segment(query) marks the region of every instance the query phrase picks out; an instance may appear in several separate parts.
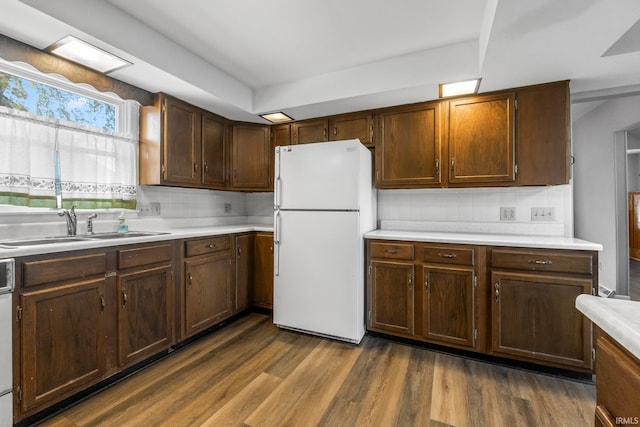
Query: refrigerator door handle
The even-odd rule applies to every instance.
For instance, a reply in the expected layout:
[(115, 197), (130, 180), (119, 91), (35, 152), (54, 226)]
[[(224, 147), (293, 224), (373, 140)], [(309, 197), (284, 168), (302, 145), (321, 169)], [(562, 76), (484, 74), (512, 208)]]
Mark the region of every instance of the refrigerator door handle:
[(281, 199), (281, 180), (280, 176), (277, 176), (275, 180), (274, 188), (275, 196), (274, 198), (275, 202), (275, 209), (280, 209), (281, 202), (280, 197)]
[(281, 222), (280, 213), (279, 211), (275, 213), (274, 228), (274, 272), (275, 276), (279, 276), (279, 248), (280, 242)]

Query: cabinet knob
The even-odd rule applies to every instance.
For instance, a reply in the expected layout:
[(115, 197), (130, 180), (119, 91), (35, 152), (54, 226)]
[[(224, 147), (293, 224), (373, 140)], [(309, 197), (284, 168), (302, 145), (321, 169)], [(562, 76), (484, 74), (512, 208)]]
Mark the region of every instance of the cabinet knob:
[(209, 168), (207, 163), (205, 161), (204, 166), (204, 170), (205, 172), (209, 172)]
[(127, 293), (126, 289), (122, 289), (122, 298), (123, 303), (122, 306), (125, 307), (126, 307), (128, 296), (127, 298)]
[(408, 280), (409, 290), (412, 290), (412, 278), (410, 275)]
[(499, 283), (497, 283), (494, 285), (495, 291), (495, 300), (496, 302), (499, 301), (500, 290), (500, 286)]
[(196, 163), (194, 163), (194, 171), (197, 172), (198, 170), (198, 164)]
[(188, 285), (191, 286), (193, 281), (193, 278), (192, 273), (189, 272), (188, 275)]

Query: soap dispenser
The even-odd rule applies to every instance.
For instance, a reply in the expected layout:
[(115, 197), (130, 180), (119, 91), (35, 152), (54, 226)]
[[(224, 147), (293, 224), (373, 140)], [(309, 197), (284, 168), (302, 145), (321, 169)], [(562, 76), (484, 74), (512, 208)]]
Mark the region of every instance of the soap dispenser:
[(128, 232), (128, 227), (127, 218), (123, 210), (118, 217), (117, 219), (116, 232), (119, 233), (124, 233)]

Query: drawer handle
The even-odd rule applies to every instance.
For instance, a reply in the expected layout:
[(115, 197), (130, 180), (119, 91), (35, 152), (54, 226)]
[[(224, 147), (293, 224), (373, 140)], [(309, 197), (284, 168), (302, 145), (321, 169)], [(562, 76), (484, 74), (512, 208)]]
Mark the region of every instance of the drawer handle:
[(127, 298), (128, 300), (127, 293), (126, 289), (122, 289), (122, 300), (123, 302), (122, 307), (126, 307), (127, 303)]
[(439, 255), (438, 256), (445, 258), (449, 258), (450, 259), (455, 258), (458, 256), (455, 254), (447, 253), (443, 253), (441, 252), (437, 254)]
[(499, 301), (500, 291), (500, 287), (499, 283), (497, 283), (494, 285), (495, 291), (495, 301), (497, 302)]
[(213, 244), (210, 244), (206, 247), (211, 248), (213, 248), (217, 245)]
[(193, 278), (192, 273), (189, 272), (188, 275), (188, 286), (192, 286), (193, 282)]
[(547, 259), (548, 260), (538, 260), (530, 259), (527, 261), (531, 264), (542, 265), (551, 265), (552, 263), (552, 261)]
[(396, 254), (398, 253), (398, 250), (396, 249), (385, 249), (384, 251), (385, 253)]

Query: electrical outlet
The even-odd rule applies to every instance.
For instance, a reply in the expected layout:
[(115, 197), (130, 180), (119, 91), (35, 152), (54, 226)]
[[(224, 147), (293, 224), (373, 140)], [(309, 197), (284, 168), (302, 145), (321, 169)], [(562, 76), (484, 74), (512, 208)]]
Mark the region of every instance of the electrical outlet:
[(553, 207), (535, 207), (531, 209), (531, 221), (555, 221), (555, 211)]
[(151, 203), (149, 204), (142, 204), (138, 205), (138, 211), (140, 216), (160, 216), (160, 203)]
[(503, 221), (515, 221), (516, 217), (516, 211), (515, 207), (500, 207), (500, 220)]
[(224, 213), (230, 213), (232, 209), (232, 207), (231, 203), (224, 203)]

